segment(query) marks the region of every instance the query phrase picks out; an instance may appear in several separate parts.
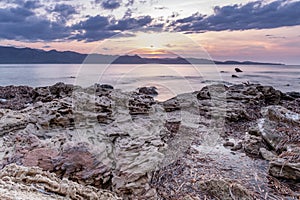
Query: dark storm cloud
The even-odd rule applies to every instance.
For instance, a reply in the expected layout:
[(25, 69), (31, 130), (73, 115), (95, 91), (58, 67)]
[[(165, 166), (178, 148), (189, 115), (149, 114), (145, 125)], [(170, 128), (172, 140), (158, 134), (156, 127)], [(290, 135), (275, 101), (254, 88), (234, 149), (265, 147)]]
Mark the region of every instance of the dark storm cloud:
[(27, 41), (37, 41), (41, 40), (45, 41), (49, 41), (66, 38), (70, 33), (70, 29), (63, 24), (56, 22), (52, 22), (48, 19), (39, 17), (29, 9), (18, 7), (14, 8), (10, 8), (0, 9), (0, 39), (22, 40)]
[(300, 19), (299, 15), (300, 5), (300, 1), (294, 2), (287, 0), (278, 0), (264, 5), (262, 1), (250, 2), (244, 5), (233, 5), (221, 7), (214, 7), (214, 15), (206, 16), (199, 14), (201, 13), (196, 13), (189, 17), (177, 20), (171, 23), (170, 28), (176, 31), (192, 32), (207, 31), (239, 30), (258, 29), (263, 29), (276, 28), (286, 26), (291, 26), (300, 25)]

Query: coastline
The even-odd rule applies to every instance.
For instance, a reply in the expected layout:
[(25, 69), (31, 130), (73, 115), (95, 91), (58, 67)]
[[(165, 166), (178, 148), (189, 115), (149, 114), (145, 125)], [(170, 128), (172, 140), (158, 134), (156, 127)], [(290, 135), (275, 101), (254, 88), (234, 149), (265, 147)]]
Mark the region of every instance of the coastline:
[[(279, 198), (299, 198), (299, 186), (297, 182), (300, 178), (299, 160), (300, 116), (300, 98), (296, 94), (285, 94), (271, 87), (254, 84), (234, 85), (229, 87), (221, 84), (203, 87), (202, 90), (180, 95), (163, 102), (158, 102), (144, 92), (123, 92), (108, 85), (96, 85), (86, 88), (60, 83), (50, 86), (33, 88), (25, 86), (14, 86), (0, 87), (0, 131), (2, 148), (0, 152), (0, 179), (5, 182), (5, 172), (15, 163), (41, 173), (53, 172), (57, 182), (66, 177), (86, 190), (91, 185), (96, 195), (103, 190), (109, 190), (114, 199), (118, 196), (124, 199), (140, 198), (161, 199), (208, 198), (241, 199), (256, 199), (268, 197)], [(57, 199), (66, 194), (46, 186), (50, 182), (42, 183), (33, 178), (32, 180), (44, 191), (32, 190), (39, 195), (58, 195)], [(26, 183), (17, 178), (14, 183), (27, 187)], [(77, 194), (82, 197), (87, 194)], [(37, 170), (34, 165), (42, 169)]]

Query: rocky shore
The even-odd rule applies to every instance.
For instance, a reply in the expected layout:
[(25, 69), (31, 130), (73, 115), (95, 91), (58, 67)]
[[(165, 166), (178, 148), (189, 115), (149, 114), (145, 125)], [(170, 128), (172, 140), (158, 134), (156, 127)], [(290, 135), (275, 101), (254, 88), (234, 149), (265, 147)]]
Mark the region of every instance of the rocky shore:
[(124, 92), (107, 85), (96, 84), (87, 88), (62, 83), (58, 83), (52, 86), (33, 88), (25, 86), (12, 86), (0, 87), (0, 199), (7, 199), (154, 199), (180, 200), (200, 199), (300, 199), (300, 96), (297, 92), (286, 94), (279, 91), (270, 86), (264, 86), (256, 84), (242, 84), (228, 87), (224, 85), (212, 85), (192, 93), (182, 94), (164, 102), (155, 101), (151, 95), (155, 93), (154, 88), (144, 88), (131, 92)]

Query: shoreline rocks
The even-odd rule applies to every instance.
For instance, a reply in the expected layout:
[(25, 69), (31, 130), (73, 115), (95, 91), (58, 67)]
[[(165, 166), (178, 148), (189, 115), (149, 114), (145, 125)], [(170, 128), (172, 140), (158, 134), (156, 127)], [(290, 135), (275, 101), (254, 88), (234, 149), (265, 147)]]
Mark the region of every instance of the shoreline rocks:
[[(284, 195), (275, 190), (266, 179), (270, 176), (283, 187), (283, 183), (275, 178), (297, 181), (299, 177), (300, 133), (299, 101), (269, 86), (263, 86), (256, 84), (241, 84), (228, 87), (220, 84), (205, 87), (201, 90), (186, 94), (182, 94), (164, 102), (158, 102), (153, 99), (153, 91), (123, 92), (108, 85), (99, 84), (86, 88), (60, 83), (51, 86), (35, 88), (12, 86), (0, 89), (6, 93), (0, 97), (8, 100), (0, 104), (0, 173), (15, 164), (43, 173), (54, 173), (58, 182), (67, 179), (85, 188), (93, 187), (99, 190), (107, 190), (123, 199), (167, 199), (204, 198), (204, 193), (208, 199), (222, 196), (249, 199), (261, 198), (270, 194), (279, 198), (297, 198), (297, 184), (289, 188), (290, 193)], [(204, 192), (211, 188), (215, 193)], [(15, 92), (15, 96), (10, 95), (10, 89)], [(263, 178), (258, 180), (255, 174)], [(265, 189), (260, 191), (257, 185)], [(227, 190), (232, 189), (232, 196)], [(19, 102), (14, 106), (12, 102)]]

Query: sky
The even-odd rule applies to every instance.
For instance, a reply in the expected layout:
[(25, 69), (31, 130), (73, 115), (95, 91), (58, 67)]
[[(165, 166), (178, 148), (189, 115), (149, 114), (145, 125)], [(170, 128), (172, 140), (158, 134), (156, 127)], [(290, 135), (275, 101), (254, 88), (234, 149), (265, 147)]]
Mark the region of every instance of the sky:
[(182, 57), (209, 58), (222, 61), (227, 60), (273, 62), (289, 64), (300, 64), (300, 1), (290, 0), (272, 0), (260, 1), (238, 0), (97, 0), (0, 0), (0, 45), (5, 46), (38, 48), (43, 50), (74, 51), (82, 53), (97, 53), (113, 55), (138, 54), (143, 57)]

